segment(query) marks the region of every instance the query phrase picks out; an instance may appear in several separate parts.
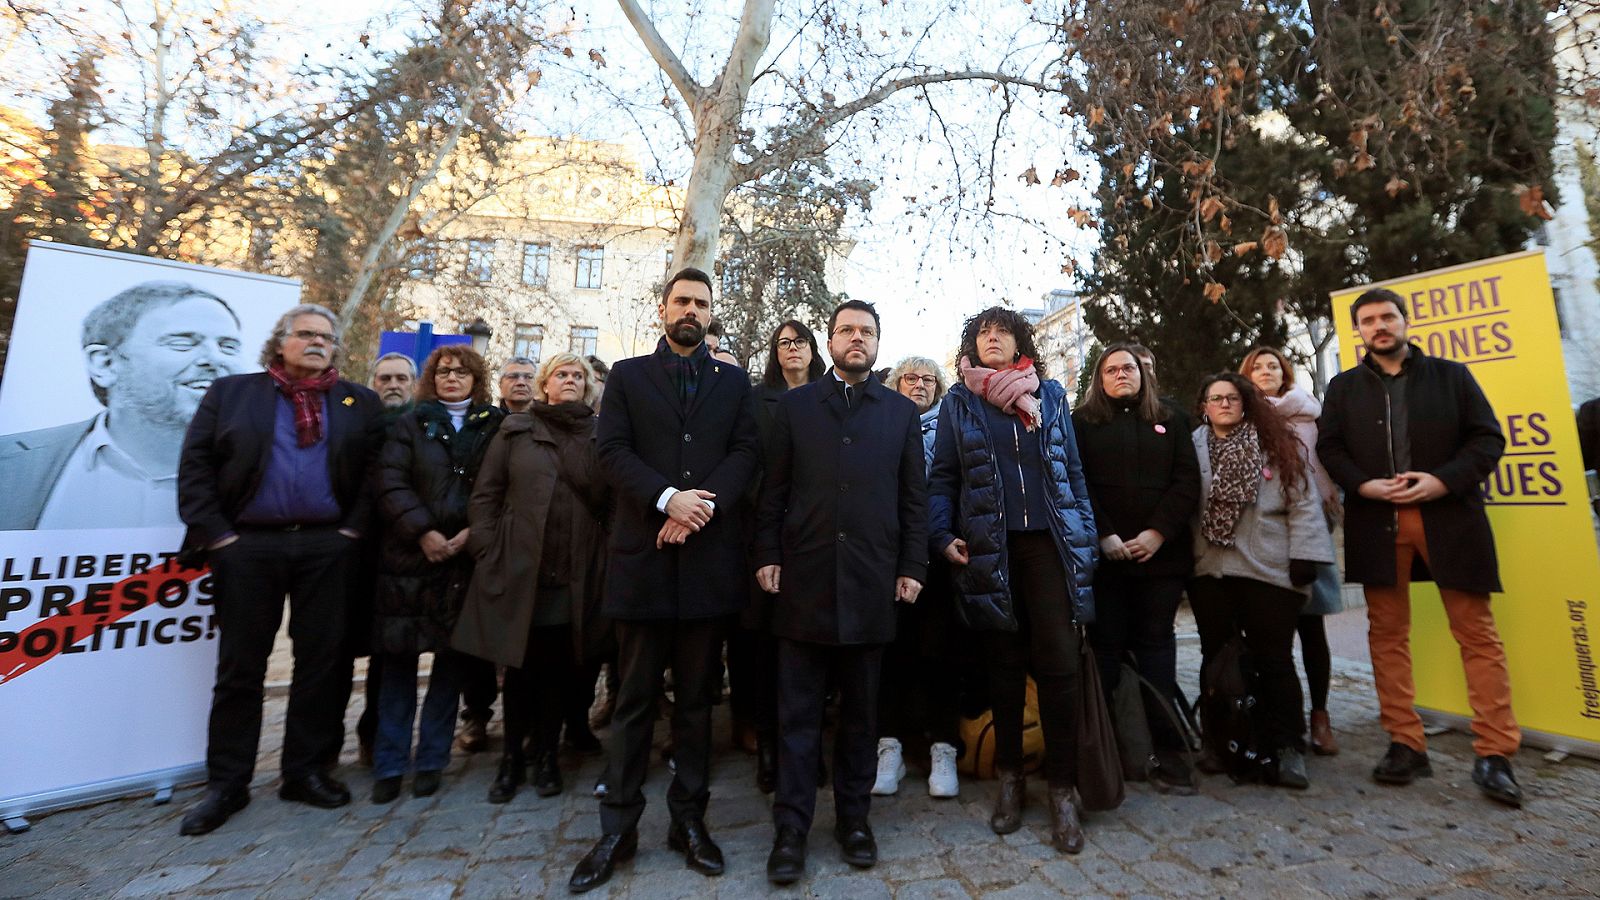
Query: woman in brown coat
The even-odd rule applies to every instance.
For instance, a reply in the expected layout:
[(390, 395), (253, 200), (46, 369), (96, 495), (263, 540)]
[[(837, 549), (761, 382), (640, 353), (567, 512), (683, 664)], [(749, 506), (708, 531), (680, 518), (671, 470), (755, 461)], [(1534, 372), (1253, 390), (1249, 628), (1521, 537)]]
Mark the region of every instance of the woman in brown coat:
[(455, 648), (505, 665), (505, 754), (488, 798), (492, 803), (509, 802), (524, 779), (524, 738), (534, 753), (532, 782), (540, 796), (556, 795), (564, 788), (556, 757), (565, 695), (578, 657), (594, 646), (603, 628), (597, 612), (609, 493), (597, 466), (594, 441), (595, 419), (591, 404), (597, 385), (592, 369), (582, 357), (564, 352), (545, 361), (536, 379), (537, 399), (528, 413), (508, 416), (486, 454), (469, 507), (471, 550), (478, 564), (454, 637)]

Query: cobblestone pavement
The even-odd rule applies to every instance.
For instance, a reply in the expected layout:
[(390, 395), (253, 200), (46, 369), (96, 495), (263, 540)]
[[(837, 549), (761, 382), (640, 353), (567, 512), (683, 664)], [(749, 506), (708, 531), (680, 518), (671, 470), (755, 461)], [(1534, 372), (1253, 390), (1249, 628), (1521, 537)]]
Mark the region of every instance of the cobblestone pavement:
[[(727, 874), (710, 880), (690, 871), (665, 847), (667, 770), (659, 765), (651, 774), (639, 856), (591, 897), (674, 898), (797, 896), (851, 898), (1055, 897), (1064, 895), (1269, 897), (1308, 896), (1416, 897), (1595, 896), (1600, 892), (1600, 766), (1579, 759), (1551, 765), (1530, 749), (1515, 761), (1529, 804), (1517, 812), (1483, 800), (1469, 780), (1472, 754), (1466, 735), (1440, 735), (1431, 746), (1436, 776), (1405, 789), (1372, 784), (1367, 772), (1386, 744), (1378, 726), (1370, 679), (1359, 662), (1337, 661), (1332, 713), (1345, 753), (1309, 761), (1312, 787), (1302, 793), (1208, 778), (1197, 797), (1173, 798), (1133, 784), (1122, 808), (1087, 819), (1088, 848), (1075, 858), (1050, 849), (1042, 782), (1031, 782), (1025, 828), (1001, 839), (986, 827), (994, 783), (965, 780), (958, 800), (931, 800), (915, 767), (896, 797), (876, 799), (872, 815), (882, 861), (866, 872), (842, 864), (831, 836), (831, 799), (821, 796), (806, 880), (781, 892), (764, 881), (764, 861), (772, 837), (767, 798), (755, 790), (752, 758), (730, 748), (722, 715), (709, 824), (728, 856)], [(146, 799), (116, 801), (36, 818), (30, 833), (0, 836), (0, 896), (113, 898), (162, 895), (289, 898), (562, 896), (572, 867), (599, 833), (595, 802), (588, 793), (601, 768), (598, 759), (567, 760), (568, 791), (547, 800), (526, 789), (503, 807), (484, 800), (497, 763), (492, 753), (453, 760), (439, 795), (376, 807), (366, 800), (372, 778), (354, 763), (352, 749), (337, 774), (349, 783), (357, 799), (343, 810), (325, 811), (279, 801), (274, 795), (284, 700), (269, 699), (266, 734), (252, 804), (216, 833), (195, 839), (177, 836), (179, 818), (200, 790), (181, 789), (171, 805), (155, 806)], [(1190, 643), (1180, 650), (1180, 672), (1195, 672), (1199, 649)]]

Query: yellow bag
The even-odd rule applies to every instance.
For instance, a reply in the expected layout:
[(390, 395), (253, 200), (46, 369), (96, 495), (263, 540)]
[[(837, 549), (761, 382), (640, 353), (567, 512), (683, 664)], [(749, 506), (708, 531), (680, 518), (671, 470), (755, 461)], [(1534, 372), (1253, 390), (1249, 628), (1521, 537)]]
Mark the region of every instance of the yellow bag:
[[(958, 724), (965, 747), (963, 754), (958, 761), (958, 771), (962, 774), (981, 779), (995, 778), (995, 738), (992, 708), (975, 718), (962, 718)], [(1027, 679), (1022, 725), (1023, 769), (1028, 773), (1037, 772), (1042, 765), (1045, 754), (1044, 738), (1040, 722), (1037, 689), (1032, 677)]]

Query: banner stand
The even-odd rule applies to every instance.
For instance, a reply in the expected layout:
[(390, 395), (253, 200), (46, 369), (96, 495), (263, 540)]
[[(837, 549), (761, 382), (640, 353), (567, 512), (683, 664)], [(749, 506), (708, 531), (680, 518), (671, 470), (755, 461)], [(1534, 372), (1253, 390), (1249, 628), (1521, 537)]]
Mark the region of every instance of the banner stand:
[(0, 806), (0, 819), (8, 832), (15, 834), (30, 830), (31, 824), (25, 816), (44, 814), (64, 809), (122, 798), (148, 791), (153, 792), (152, 802), (156, 805), (166, 804), (172, 799), (174, 788), (205, 782), (207, 775), (206, 765), (202, 762), (167, 769), (140, 773), (116, 779), (62, 788), (6, 799)]
[[(1582, 756), (1600, 761), (1600, 743), (1579, 738), (1521, 727), (1522, 748), (1532, 748), (1569, 755)], [(1452, 731), (1471, 736), (1471, 717), (1419, 707), (1418, 712), (1427, 727), (1427, 733), (1432, 734), (1437, 731)]]

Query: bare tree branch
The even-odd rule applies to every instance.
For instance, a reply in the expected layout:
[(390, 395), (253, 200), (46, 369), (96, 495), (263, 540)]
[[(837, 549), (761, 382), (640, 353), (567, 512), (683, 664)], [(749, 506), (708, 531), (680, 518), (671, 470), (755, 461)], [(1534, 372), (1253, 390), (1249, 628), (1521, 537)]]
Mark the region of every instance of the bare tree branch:
[(660, 68), (669, 78), (691, 109), (697, 108), (706, 90), (694, 80), (678, 57), (666, 43), (652, 21), (635, 0), (618, 0), (621, 9), (645, 45), (647, 50)]

